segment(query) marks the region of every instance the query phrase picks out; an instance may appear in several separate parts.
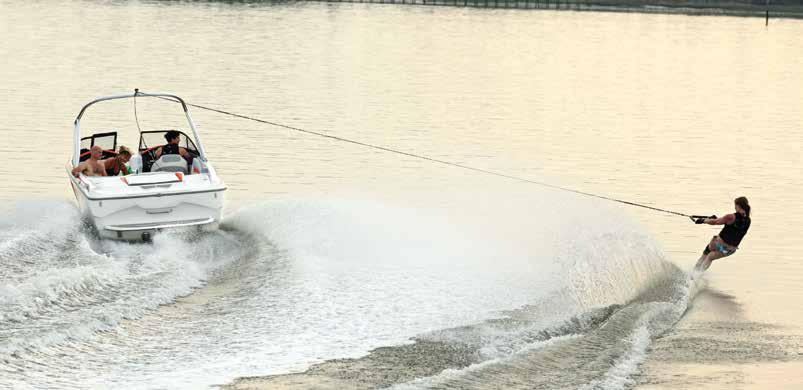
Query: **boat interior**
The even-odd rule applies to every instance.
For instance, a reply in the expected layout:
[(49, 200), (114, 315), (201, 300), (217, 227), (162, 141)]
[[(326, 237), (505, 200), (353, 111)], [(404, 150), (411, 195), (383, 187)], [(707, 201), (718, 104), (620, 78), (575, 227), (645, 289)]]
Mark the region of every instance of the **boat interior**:
[[(140, 136), (138, 144), (138, 157), (133, 155), (131, 164), (137, 173), (162, 172), (180, 172), (184, 174), (200, 173), (197, 164), (193, 164), (194, 159), (200, 155), (195, 143), (183, 131), (172, 129), (152, 130), (140, 132)], [(90, 148), (96, 145), (102, 146), (102, 159), (112, 158), (117, 155), (117, 141), (118, 135), (116, 131), (104, 131), (81, 138), (80, 153), (79, 161), (84, 161), (90, 158)], [(183, 148), (188, 152), (189, 158), (183, 158), (177, 155), (163, 155), (157, 158), (157, 150), (165, 144), (164, 134), (171, 130), (176, 131), (180, 134), (179, 146)]]

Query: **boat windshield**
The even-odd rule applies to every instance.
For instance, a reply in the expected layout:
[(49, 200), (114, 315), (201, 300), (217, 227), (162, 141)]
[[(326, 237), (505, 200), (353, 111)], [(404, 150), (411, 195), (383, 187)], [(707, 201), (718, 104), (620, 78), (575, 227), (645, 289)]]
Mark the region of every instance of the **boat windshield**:
[[(142, 152), (166, 144), (166, 140), (164, 137), (165, 133), (171, 130), (154, 130), (152, 131), (145, 131), (141, 132), (139, 144), (139, 151)], [(179, 146), (184, 147), (194, 155), (198, 155), (198, 151), (196, 146), (187, 135), (183, 132), (177, 130), (180, 134)]]

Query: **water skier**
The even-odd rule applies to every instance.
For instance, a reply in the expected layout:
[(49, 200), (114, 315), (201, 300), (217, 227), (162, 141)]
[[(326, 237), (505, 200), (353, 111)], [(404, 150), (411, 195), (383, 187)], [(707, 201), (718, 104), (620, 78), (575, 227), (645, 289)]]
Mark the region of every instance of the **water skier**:
[(720, 225), (725, 225), (718, 235), (714, 236), (704, 250), (694, 269), (704, 271), (708, 269), (713, 261), (733, 254), (738, 248), (738, 246), (746, 234), (751, 224), (750, 213), (750, 206), (746, 197), (739, 197), (734, 200), (736, 212), (719, 218), (698, 218), (695, 222), (699, 224)]

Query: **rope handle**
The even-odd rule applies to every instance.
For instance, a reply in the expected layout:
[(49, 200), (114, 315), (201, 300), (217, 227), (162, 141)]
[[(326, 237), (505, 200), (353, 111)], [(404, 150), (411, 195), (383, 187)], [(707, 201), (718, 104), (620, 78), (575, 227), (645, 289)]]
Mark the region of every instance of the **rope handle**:
[(689, 218), (696, 224), (701, 224), (703, 223), (705, 219), (717, 219), (716, 215), (707, 216), (697, 215), (690, 215)]

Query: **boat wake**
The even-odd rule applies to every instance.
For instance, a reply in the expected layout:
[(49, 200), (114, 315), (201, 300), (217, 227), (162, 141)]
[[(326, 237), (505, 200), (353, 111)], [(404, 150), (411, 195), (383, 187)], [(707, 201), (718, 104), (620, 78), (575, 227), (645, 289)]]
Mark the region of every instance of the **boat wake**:
[(229, 234), (206, 235), (191, 241), (169, 235), (158, 236), (153, 243), (136, 245), (96, 239), (80, 222), (80, 215), (73, 205), (65, 202), (45, 202), (23, 206), (3, 229), (3, 241), (0, 247), (0, 262), (3, 271), (0, 288), (0, 360), (25, 361), (27, 354), (35, 355), (56, 346), (92, 339), (100, 332), (114, 330), (124, 319), (133, 320), (202, 286), (212, 273), (240, 256), (239, 243)]
[[(564, 227), (567, 237), (551, 237), (552, 248), (539, 248), (553, 260), (552, 267), (538, 256), (529, 258), (539, 266), (526, 278), (532, 282), (547, 275), (541, 283), (533, 283), (542, 294), (531, 293), (529, 302), (514, 309), (494, 311), (490, 318), (472, 323), (464, 318), (461, 326), (421, 332), (411, 339), (414, 344), (379, 348), (359, 358), (324, 361), (301, 373), (270, 376), (259, 380), (269, 386), (323, 386), (327, 383), (336, 383), (340, 387), (414, 389), (557, 389), (570, 388), (593, 389), (623, 389), (631, 386), (640, 365), (647, 356), (651, 341), (671, 329), (681, 318), (696, 294), (706, 286), (700, 276), (687, 273), (665, 259), (662, 251), (638, 227), (608, 215), (605, 227), (578, 228), (576, 224)], [(271, 230), (272, 239), (281, 246), (307, 248), (286, 238), (299, 238), (294, 234)], [(594, 212), (581, 208), (575, 212), (587, 217)], [(495, 258), (497, 268), (504, 268), (505, 262)], [(527, 229), (528, 233), (538, 236), (545, 232)], [(496, 308), (505, 307), (505, 302), (495, 302)], [(304, 228), (316, 236), (313, 226)], [(525, 272), (525, 268), (516, 267), (516, 272)], [(325, 232), (331, 228), (323, 222)]]
[(673, 327), (703, 284), (665, 260), (661, 250), (639, 226), (620, 214), (593, 203), (559, 201), (545, 197), (534, 205), (496, 204), (485, 209), (475, 204), (471, 215), (430, 211), (363, 200), (321, 199), (287, 199), (249, 205), (225, 217), (220, 231), (197, 235), (182, 233), (158, 234), (150, 245), (98, 240), (81, 227), (78, 211), (68, 202), (19, 203), (16, 211), (0, 224), (0, 387), (62, 387), (193, 388), (228, 382), (240, 376), (271, 375), (263, 380), (313, 385), (323, 375), (345, 386), (415, 388), (550, 388), (618, 389), (628, 387), (648, 352), (650, 341)]
[[(519, 389), (559, 389), (563, 388), (594, 389), (622, 389), (631, 387), (634, 383), (633, 376), (647, 356), (651, 340), (671, 329), (687, 309), (689, 302), (702, 286), (680, 270), (668, 268), (665, 274), (657, 275), (629, 302), (590, 309), (582, 314), (558, 321), (559, 325), (545, 326), (539, 316), (543, 311), (532, 306), (508, 313), (507, 317), (478, 325), (443, 331), (421, 336), (421, 340), (446, 342), (477, 353), (476, 362), (464, 367), (447, 369), (437, 374), (396, 385), (394, 389), (436, 389), (459, 388), (484, 389), (500, 388)], [(564, 297), (554, 296), (542, 303), (551, 305), (563, 303)]]

